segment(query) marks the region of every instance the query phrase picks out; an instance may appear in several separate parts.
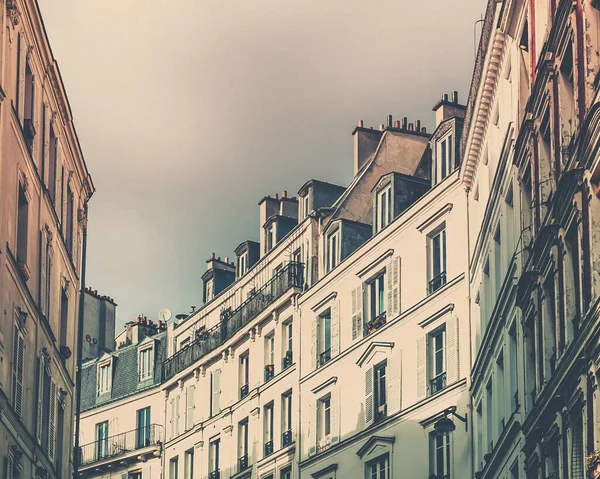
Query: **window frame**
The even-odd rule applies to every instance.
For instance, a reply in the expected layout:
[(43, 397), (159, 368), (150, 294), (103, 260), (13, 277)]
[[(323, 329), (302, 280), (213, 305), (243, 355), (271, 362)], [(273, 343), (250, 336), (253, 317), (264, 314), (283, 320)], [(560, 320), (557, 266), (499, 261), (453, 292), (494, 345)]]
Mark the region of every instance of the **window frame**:
[(340, 262), (341, 258), (341, 229), (338, 227), (335, 231), (331, 232), (327, 235), (327, 246), (326, 271), (329, 272), (333, 270)]
[(390, 181), (377, 192), (376, 199), (376, 231), (378, 232), (382, 230), (393, 221), (393, 217), (392, 182)]
[[(391, 479), (391, 474), (390, 457), (389, 453), (385, 453), (377, 457), (368, 461), (364, 465), (365, 479)], [(373, 467), (375, 467), (375, 475), (373, 475)], [(384, 468), (382, 477), (382, 464)]]
[(322, 366), (331, 360), (331, 319), (332, 321), (331, 306), (323, 310), (317, 317), (317, 347), (318, 363), (319, 367)]
[[(148, 345), (143, 345), (138, 348), (138, 382), (142, 382), (147, 381), (152, 379), (154, 375), (154, 344), (152, 343)], [(144, 361), (144, 354), (147, 353), (148, 357), (147, 361)]]
[[(427, 376), (430, 395), (436, 394), (447, 386), (447, 353), (448, 355), (447, 341), (446, 322), (428, 333), (428, 341), (427, 361), (428, 367)], [(441, 336), (442, 338), (441, 350), (436, 347), (437, 339)], [(441, 353), (441, 367), (438, 366), (438, 353)], [(438, 381), (442, 384), (434, 386)]]
[[(428, 252), (427, 259), (427, 275), (428, 285), (427, 290), (429, 296), (443, 287), (447, 282), (447, 271), (448, 267), (447, 262), (447, 232), (446, 223), (444, 222), (427, 235), (427, 248)], [(437, 254), (438, 258), (436, 258), (436, 244), (439, 244), (439, 249)]]
[[(373, 366), (373, 399), (374, 421), (375, 422), (384, 418), (387, 416), (388, 391), (387, 390), (388, 386), (387, 381), (387, 359), (386, 359)], [(382, 401), (382, 397), (383, 395), (383, 403)], [(384, 411), (381, 411), (382, 407)]]
[[(98, 364), (97, 371), (97, 397), (100, 397), (112, 393), (112, 358)], [(106, 370), (106, 375), (103, 376), (102, 370)], [(103, 379), (106, 378), (106, 381)]]
[[(438, 479), (449, 479), (450, 475), (452, 454), (450, 436), (438, 434), (436, 431), (431, 431), (428, 436), (429, 446), (429, 467), (430, 475)], [(442, 462), (441, 466), (442, 474), (439, 474), (440, 466), (439, 462), (440, 456), (439, 456), (441, 450), (441, 458)]]

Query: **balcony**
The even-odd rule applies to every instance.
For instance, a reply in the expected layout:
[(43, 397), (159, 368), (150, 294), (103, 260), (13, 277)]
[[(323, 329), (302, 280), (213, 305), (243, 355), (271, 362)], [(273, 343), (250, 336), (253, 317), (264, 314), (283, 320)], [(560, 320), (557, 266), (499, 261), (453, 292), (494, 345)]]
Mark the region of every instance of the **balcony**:
[(245, 470), (249, 467), (248, 460), (248, 456), (247, 454), (242, 456), (238, 459), (238, 472), (241, 472)]
[(378, 316), (367, 322), (364, 328), (365, 335), (369, 335), (371, 334), (386, 324), (386, 312), (383, 312)]
[(196, 362), (209, 353), (218, 348), (292, 288), (302, 289), (304, 283), (303, 276), (303, 263), (290, 262), (283, 268), (270, 280), (257, 290), (237, 308), (233, 310), (229, 308), (222, 311), (219, 323), (207, 330), (202, 331), (191, 343), (174, 354), (163, 363), (163, 377), (166, 381)]
[(331, 360), (331, 349), (328, 349), (319, 354), (319, 365), (320, 367), (324, 365)]
[(292, 365), (293, 361), (293, 354), (292, 350), (287, 350), (282, 362), (282, 369), (286, 369)]
[(242, 399), (246, 397), (248, 395), (249, 391), (249, 386), (247, 383), (240, 388), (240, 399)]
[(430, 280), (428, 286), (428, 290), (429, 294), (432, 294), (446, 284), (446, 272), (444, 271), (437, 276)]
[(434, 394), (445, 388), (447, 384), (446, 383), (446, 372), (443, 372), (430, 380), (430, 390), (431, 394)]
[(273, 452), (273, 442), (272, 440), (267, 442), (264, 445), (264, 457), (266, 457), (272, 454)]
[(291, 444), (292, 442), (292, 431), (290, 430), (286, 430), (288, 431), (283, 432), (282, 437), (282, 447), (285, 447)]
[(209, 479), (220, 479), (220, 471), (218, 468), (217, 470), (211, 471), (209, 474)]
[(132, 430), (89, 443), (80, 447), (79, 461), (81, 470), (93, 466), (95, 469), (104, 467), (109, 468), (117, 461), (121, 463), (134, 462), (138, 461), (139, 456), (150, 455), (156, 455), (160, 456), (160, 452), (162, 443), (162, 425), (153, 424), (148, 426)]
[(267, 364), (269, 365), (265, 365), (265, 382), (267, 382), (271, 380), (274, 376), (275, 375), (275, 371), (274, 364)]

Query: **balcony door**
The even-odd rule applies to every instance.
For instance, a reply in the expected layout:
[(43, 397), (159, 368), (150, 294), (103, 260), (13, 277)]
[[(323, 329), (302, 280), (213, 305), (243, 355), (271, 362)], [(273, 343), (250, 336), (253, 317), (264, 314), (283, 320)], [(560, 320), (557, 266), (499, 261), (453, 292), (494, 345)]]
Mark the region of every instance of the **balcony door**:
[(150, 425), (150, 407), (146, 407), (137, 411), (137, 419), (136, 442), (136, 448), (140, 448), (149, 446), (151, 438), (150, 435), (151, 428)]

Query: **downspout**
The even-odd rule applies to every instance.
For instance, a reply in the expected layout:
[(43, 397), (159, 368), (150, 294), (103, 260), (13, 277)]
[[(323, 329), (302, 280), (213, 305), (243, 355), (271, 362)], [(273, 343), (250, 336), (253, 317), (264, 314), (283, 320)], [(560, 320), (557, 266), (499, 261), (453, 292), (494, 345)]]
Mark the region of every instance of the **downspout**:
[[(302, 454), (302, 445), (301, 422), (302, 415), (301, 386), (302, 388), (301, 379), (302, 378), (301, 371), (301, 366), (302, 362), (298, 359), (297, 363), (298, 379), (298, 391), (297, 398), (298, 409), (296, 430), (299, 432), (296, 439), (298, 443), (298, 461), (296, 461), (297, 467), (297, 473), (295, 477), (299, 478), (301, 477), (300, 470), (300, 458)], [(298, 300), (299, 294), (294, 295), (294, 308), (298, 314), (298, 324), (301, 324), (301, 310), (298, 306)], [(298, 354), (298, 358), (300, 358), (300, 354), (302, 350), (302, 334), (296, 334), (299, 338)], [(300, 331), (300, 327), (296, 330)], [(307, 274), (306, 270), (304, 274)]]
[(577, 46), (577, 56), (578, 90), (578, 96), (577, 100), (578, 108), (578, 115), (579, 125), (583, 125), (585, 114), (585, 76), (584, 53), (583, 10), (581, 0), (575, 0), (575, 7)]
[(474, 477), (475, 472), (474, 451), (474, 413), (473, 396), (471, 390), (471, 374), (473, 363), (472, 320), (472, 306), (470, 269), (471, 257), (469, 209), (469, 191), (465, 188), (466, 202), (466, 222), (467, 244), (467, 266), (466, 270), (467, 284), (468, 321), (469, 327), (469, 368), (467, 378), (467, 384), (469, 393), (469, 402), (468, 406), (469, 410), (468, 418), (469, 440), (469, 450), (470, 461), (469, 459), (470, 472), (469, 477)]
[(84, 315), (85, 283), (87, 255), (87, 228), (88, 206), (88, 198), (84, 203), (84, 216), (82, 246), (82, 261), (80, 283), (79, 312), (78, 319), (76, 380), (75, 391), (76, 395), (75, 426), (74, 456), (73, 479), (78, 478), (78, 474), (80, 458), (79, 448), (80, 428), (81, 398), (81, 389), (82, 347), (83, 337)]

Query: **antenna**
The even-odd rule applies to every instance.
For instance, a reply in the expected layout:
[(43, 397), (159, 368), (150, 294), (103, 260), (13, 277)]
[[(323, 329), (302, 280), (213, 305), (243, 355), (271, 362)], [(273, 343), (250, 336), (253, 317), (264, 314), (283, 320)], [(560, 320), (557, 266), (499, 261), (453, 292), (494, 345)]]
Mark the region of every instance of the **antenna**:
[(164, 322), (167, 323), (170, 318), (171, 320), (172, 315), (171, 311), (169, 309), (165, 308), (163, 309), (161, 309), (158, 314), (158, 319), (159, 319)]

